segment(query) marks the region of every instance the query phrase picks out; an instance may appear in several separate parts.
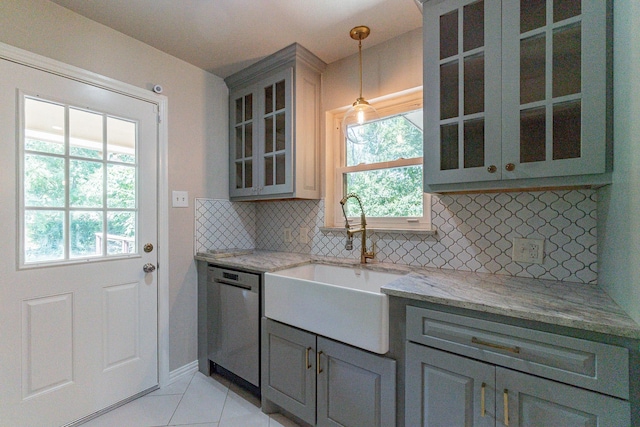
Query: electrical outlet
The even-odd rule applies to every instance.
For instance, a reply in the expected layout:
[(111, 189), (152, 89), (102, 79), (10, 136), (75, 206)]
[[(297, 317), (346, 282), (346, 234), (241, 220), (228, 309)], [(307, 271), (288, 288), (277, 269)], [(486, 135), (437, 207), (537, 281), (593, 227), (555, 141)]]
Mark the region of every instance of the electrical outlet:
[(189, 206), (189, 199), (188, 192), (186, 191), (172, 191), (172, 207), (178, 207), (185, 208)]
[(513, 247), (512, 260), (518, 262), (524, 262), (528, 263), (541, 264), (543, 263), (544, 249), (544, 240), (536, 239), (514, 238), (513, 241)]
[(290, 243), (293, 241), (292, 230), (291, 228), (284, 228), (284, 242), (286, 243)]
[(299, 243), (303, 244), (307, 244), (309, 241), (308, 232), (309, 234), (309, 228), (307, 227), (300, 227), (299, 232), (299, 237), (298, 235), (299, 241)]

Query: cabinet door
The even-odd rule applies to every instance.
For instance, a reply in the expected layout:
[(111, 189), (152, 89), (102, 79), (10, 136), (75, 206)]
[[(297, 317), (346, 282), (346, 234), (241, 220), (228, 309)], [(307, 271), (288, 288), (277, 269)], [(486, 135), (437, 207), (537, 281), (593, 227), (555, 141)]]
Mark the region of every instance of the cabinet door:
[(615, 398), (498, 367), (496, 371), (497, 407), (497, 425), (515, 427), (555, 426), (572, 427), (621, 427), (630, 425), (630, 408), (628, 402)]
[(254, 159), (256, 152), (257, 128), (255, 124), (257, 109), (256, 95), (253, 86), (230, 94), (230, 154), (230, 197), (249, 196), (254, 194), (257, 187), (257, 164)]
[(497, 180), (501, 178), (501, 63), (500, 0), (450, 0), (424, 6), (424, 101), (425, 105), (424, 148), (424, 176), (425, 188), (432, 184)]
[(395, 361), (390, 359), (361, 350), (320, 337), (318, 337), (318, 369), (317, 426), (351, 427), (364, 426), (373, 427), (394, 426), (396, 421), (395, 388), (396, 376)]
[(437, 427), (452, 426), (495, 426), (495, 366), (408, 342), (406, 347), (405, 424), (409, 426)]
[(604, 173), (606, 165), (606, 105), (607, 93), (606, 18), (607, 0), (551, 0), (547, 1), (503, 0), (503, 111), (504, 115), (503, 146), (503, 179), (546, 177)]
[(308, 423), (314, 425), (316, 418), (316, 366), (315, 356), (316, 348), (316, 336), (312, 334), (263, 318), (262, 365), (262, 379), (261, 390), (263, 397), (279, 406)]
[(260, 195), (293, 193), (292, 132), (293, 128), (292, 115), (292, 108), (293, 68), (288, 68), (263, 81), (258, 84), (259, 95), (259, 119), (258, 123), (259, 131), (258, 138), (260, 146), (258, 158), (260, 178), (258, 192)]

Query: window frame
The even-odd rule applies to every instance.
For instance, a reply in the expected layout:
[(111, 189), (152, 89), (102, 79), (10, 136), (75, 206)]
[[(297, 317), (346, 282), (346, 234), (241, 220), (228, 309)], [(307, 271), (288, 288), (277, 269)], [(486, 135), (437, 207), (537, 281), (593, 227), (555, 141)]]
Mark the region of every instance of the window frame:
[[(344, 177), (344, 173), (376, 170), (419, 165), (424, 169), (423, 157), (418, 157), (407, 159), (402, 158), (396, 160), (371, 164), (361, 164), (354, 166), (346, 166), (346, 140), (342, 132), (341, 123), (347, 108), (343, 108), (328, 117), (328, 122), (332, 123), (328, 140), (327, 153), (327, 193), (325, 211), (325, 226), (332, 228), (344, 228), (344, 216), (339, 201), (344, 197), (346, 189)], [(431, 196), (423, 191), (423, 215), (414, 217), (367, 217), (367, 228), (394, 231), (431, 231)], [(422, 86), (409, 90), (387, 96), (372, 103), (382, 119), (423, 108)]]

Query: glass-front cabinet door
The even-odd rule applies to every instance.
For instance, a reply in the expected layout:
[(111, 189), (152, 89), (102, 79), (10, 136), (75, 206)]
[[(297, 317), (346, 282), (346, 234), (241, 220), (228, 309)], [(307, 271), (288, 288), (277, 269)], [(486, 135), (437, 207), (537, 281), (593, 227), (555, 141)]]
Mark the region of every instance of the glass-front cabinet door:
[(424, 151), (426, 184), (495, 180), (500, 178), (500, 125), (500, 94), (501, 90), (500, 71), (500, 0), (451, 0), (436, 4), (425, 10), (425, 60), (424, 65), (425, 97), (425, 146)]
[(231, 94), (230, 110), (232, 127), (231, 125), (230, 164), (231, 168), (230, 175), (231, 184), (229, 189), (233, 196), (247, 196), (255, 194), (256, 185), (255, 180), (257, 166), (254, 160), (255, 144), (257, 137), (257, 129), (254, 123), (257, 108), (253, 88), (249, 88)]
[(549, 177), (601, 173), (605, 172), (606, 128), (606, 0), (504, 0), (503, 5), (503, 144), (504, 178)]
[(260, 120), (262, 124), (259, 131), (260, 149), (259, 157), (260, 165), (260, 180), (258, 194), (275, 194), (293, 192), (291, 151), (292, 129), (292, 69), (287, 69), (258, 84), (261, 92), (260, 103)]

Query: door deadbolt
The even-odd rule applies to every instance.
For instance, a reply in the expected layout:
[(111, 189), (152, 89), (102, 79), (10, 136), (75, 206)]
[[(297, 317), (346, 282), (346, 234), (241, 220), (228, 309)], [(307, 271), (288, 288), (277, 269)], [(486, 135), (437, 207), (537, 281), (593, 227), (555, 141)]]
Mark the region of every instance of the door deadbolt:
[(149, 243), (148, 243), (143, 246), (143, 248), (144, 252), (148, 253), (152, 251), (153, 251), (153, 244)]

